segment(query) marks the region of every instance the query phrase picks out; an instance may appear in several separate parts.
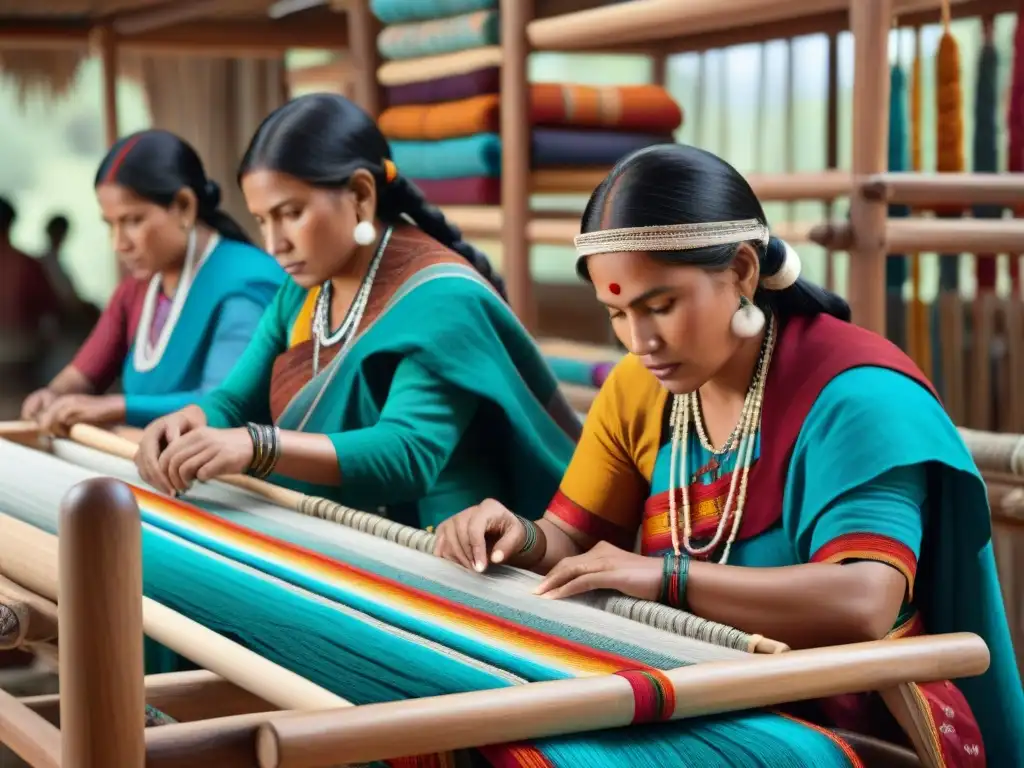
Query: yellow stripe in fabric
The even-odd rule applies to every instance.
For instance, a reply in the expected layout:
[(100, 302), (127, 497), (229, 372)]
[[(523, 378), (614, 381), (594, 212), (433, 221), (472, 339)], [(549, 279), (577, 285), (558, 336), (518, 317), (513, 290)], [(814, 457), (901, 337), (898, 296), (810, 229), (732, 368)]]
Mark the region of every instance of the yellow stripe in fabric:
[(312, 322), (316, 304), (320, 291), (320, 286), (316, 286), (308, 291), (306, 298), (292, 326), (289, 336), (289, 348), (296, 346), (312, 339)]

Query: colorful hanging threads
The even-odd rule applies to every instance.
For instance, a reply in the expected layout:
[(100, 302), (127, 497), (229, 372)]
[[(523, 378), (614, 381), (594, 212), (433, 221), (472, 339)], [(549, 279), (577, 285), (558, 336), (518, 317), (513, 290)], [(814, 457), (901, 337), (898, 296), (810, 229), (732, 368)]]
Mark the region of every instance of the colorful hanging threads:
[[(922, 297), (921, 284), (921, 258), (919, 253), (913, 253), (910, 259), (911, 292), (910, 307), (910, 325), (908, 332), (910, 354), (921, 370), (927, 374), (932, 370), (932, 359), (929, 329), (929, 317)], [(922, 169), (922, 55), (921, 30), (919, 26), (914, 32), (915, 50), (911, 73), (910, 116), (910, 138), (911, 170), (919, 173)]]
[[(1007, 125), (1009, 146), (1008, 159), (1008, 170), (1012, 173), (1024, 173), (1024, 26), (1021, 22), (1024, 6), (1022, 1), (1018, 10), (1016, 32), (1015, 30), (1012, 78), (1010, 89), (1008, 121)], [(1020, 277), (1019, 272), (1020, 254), (1010, 254), (1010, 273), (1014, 296), (1020, 296)], [(1013, 212), (1016, 217), (1024, 216), (1024, 206), (1017, 206)]]
[[(937, 126), (936, 140), (937, 154), (936, 171), (941, 172), (965, 172), (964, 139), (964, 126), (960, 72), (959, 46), (950, 29), (950, 16), (948, 2), (943, 2), (943, 33), (940, 39), (937, 56)], [(957, 290), (959, 281), (958, 269), (959, 255), (942, 255), (940, 259), (940, 290)], [(954, 205), (936, 208), (936, 213), (943, 217), (959, 218), (963, 212), (962, 206)]]
[[(974, 108), (973, 171), (980, 173), (994, 173), (998, 171), (998, 130), (997, 117), (998, 93), (998, 57), (993, 38), (994, 19), (988, 15), (982, 19), (983, 31), (983, 45), (980, 51)], [(995, 292), (997, 273), (997, 256), (993, 254), (977, 254), (976, 259), (976, 277), (979, 294)], [(1003, 214), (1003, 207), (996, 205), (975, 205), (972, 212), (975, 218), (999, 219)]]
[[(897, 58), (890, 70), (890, 112), (888, 154), (888, 171), (893, 172), (906, 171), (908, 166), (908, 128), (906, 76), (901, 67), (898, 46)], [(887, 321), (886, 336), (905, 351), (909, 350), (907, 311), (903, 299), (903, 292), (907, 277), (907, 257), (903, 254), (888, 254), (886, 263)], [(910, 207), (904, 204), (889, 204), (888, 217), (906, 217), (910, 215)]]

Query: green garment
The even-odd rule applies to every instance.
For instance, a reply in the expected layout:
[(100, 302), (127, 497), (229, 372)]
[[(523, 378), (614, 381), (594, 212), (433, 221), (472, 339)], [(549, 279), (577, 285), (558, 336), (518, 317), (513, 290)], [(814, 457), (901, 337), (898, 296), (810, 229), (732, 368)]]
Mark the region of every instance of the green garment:
[[(509, 308), (471, 266), (445, 263), (424, 268), (411, 276), (347, 350), (343, 350), (295, 395), (277, 422), (282, 429), (327, 434), (336, 449), (342, 480), (339, 487), (315, 486), (275, 474), (272, 482), (420, 527), (432, 526), (487, 497), (496, 498), (526, 518), (539, 518), (553, 496), (573, 451), (578, 423), (560, 393), (555, 378), (529, 336)], [(272, 369), (279, 355), (289, 349), (289, 336), (308, 294), (300, 286), (288, 282), (274, 299), (243, 357), (223, 384), (199, 403), (212, 427), (239, 427), (250, 421), (269, 423)]]

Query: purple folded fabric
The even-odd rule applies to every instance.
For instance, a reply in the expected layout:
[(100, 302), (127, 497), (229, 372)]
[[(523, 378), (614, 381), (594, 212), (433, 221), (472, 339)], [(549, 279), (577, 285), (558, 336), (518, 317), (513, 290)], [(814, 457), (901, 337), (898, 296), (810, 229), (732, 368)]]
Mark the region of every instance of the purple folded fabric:
[(500, 92), (500, 67), (488, 67), (463, 74), (450, 76), (433, 80), (388, 87), (384, 91), (387, 106), (397, 106), (409, 104), (429, 104), (460, 100), (474, 96)]

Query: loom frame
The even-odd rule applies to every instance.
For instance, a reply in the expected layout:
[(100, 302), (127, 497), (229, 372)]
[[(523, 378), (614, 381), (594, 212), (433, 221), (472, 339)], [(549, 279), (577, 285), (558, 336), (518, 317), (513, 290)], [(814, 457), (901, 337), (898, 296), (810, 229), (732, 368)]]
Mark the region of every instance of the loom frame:
[[(0, 694), (0, 738), (35, 768), (116, 766), (308, 768), (358, 762), (628, 725), (633, 715), (632, 689), (621, 677), (610, 675), (517, 686), (505, 689), (353, 707), (307, 682), (305, 688), (268, 661), (252, 675), (252, 654), (141, 596), (140, 511), (125, 483), (109, 477), (80, 482), (67, 494), (61, 509), (59, 538), (0, 514), (0, 573), (21, 590), (22, 602), (31, 606), (26, 637), (37, 620), (57, 629), (63, 693), (19, 700)], [(963, 633), (764, 655), (734, 661), (708, 662), (665, 672), (678, 693), (674, 719), (739, 710), (866, 689), (892, 691), (901, 684), (982, 674), (989, 664), (988, 650), (978, 636)], [(143, 631), (197, 662), (214, 661), (208, 672), (142, 676), (141, 639)], [(143, 700), (194, 720), (146, 729), (142, 721)], [(210, 642), (223, 644), (219, 655), (202, 649)], [(103, 641), (97, 642), (96, 626), (111, 627)], [(249, 655), (241, 664), (230, 661), (236, 654)], [(0, 588), (0, 605), (11, 601)]]

